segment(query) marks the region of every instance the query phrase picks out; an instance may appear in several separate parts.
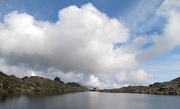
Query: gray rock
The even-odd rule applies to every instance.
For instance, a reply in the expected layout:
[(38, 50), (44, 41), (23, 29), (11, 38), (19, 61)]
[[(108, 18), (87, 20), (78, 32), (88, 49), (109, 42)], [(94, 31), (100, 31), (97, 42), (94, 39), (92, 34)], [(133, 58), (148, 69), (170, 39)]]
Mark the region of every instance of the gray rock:
[(3, 84), (0, 80), (0, 88), (3, 89)]
[(60, 83), (64, 84), (63, 80), (62, 82), (59, 77), (55, 77), (54, 81), (56, 81)]
[(79, 84), (74, 82), (70, 82), (65, 85), (68, 85), (72, 87), (83, 87)]
[(134, 86), (124, 87), (116, 89), (104, 89), (99, 91), (102, 92), (108, 92), (123, 93), (137, 93), (152, 94), (170, 95), (180, 95), (180, 77), (177, 78), (168, 82), (162, 82), (164, 83), (156, 82), (153, 84), (149, 85), (149, 87), (147, 86)]
[(12, 93), (12, 94), (14, 93), (19, 94), (24, 93), (35, 93), (39, 92), (52, 93), (64, 93), (68, 92), (89, 91), (87, 88), (83, 87), (78, 88), (74, 88), (70, 86), (51, 80), (50, 79), (41, 77), (35, 76), (30, 77), (23, 80), (19, 78), (15, 77), (17, 76), (11, 75), (9, 76), (1, 72), (0, 73), (0, 94), (5, 93), (9, 94)]

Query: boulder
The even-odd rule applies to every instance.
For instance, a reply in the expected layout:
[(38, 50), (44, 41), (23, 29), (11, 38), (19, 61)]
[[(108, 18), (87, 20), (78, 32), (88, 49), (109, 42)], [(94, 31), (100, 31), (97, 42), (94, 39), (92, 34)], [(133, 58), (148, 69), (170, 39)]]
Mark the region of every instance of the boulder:
[(92, 90), (90, 91), (98, 91), (100, 90), (96, 87)]

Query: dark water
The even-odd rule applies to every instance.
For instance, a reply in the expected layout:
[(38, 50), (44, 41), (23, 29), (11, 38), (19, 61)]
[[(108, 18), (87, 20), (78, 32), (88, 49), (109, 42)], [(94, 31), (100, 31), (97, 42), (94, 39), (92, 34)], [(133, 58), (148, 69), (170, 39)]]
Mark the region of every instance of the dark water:
[(41, 95), (32, 95), (28, 96), (23, 95), (14, 97), (1, 97), (0, 100), (0, 109), (180, 109), (180, 96), (172, 96), (154, 95), (136, 94), (116, 93), (109, 93), (89, 92), (82, 92), (80, 93), (76, 93), (60, 95), (45, 95), (47, 96)]

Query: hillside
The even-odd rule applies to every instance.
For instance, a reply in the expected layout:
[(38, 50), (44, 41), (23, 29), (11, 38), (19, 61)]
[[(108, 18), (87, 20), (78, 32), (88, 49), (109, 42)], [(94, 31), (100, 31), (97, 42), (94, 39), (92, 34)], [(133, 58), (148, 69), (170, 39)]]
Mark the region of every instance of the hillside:
[(106, 92), (121, 93), (136, 93), (151, 94), (169, 95), (180, 95), (180, 77), (175, 79), (174, 79), (168, 82), (164, 82), (160, 83), (161, 82), (155, 82), (155, 83), (148, 86), (131, 86), (119, 88), (113, 89), (103, 89), (99, 91), (102, 92)]
[(60, 83), (61, 82), (54, 81), (47, 78), (45, 78), (37, 76), (32, 76), (28, 78), (28, 77), (22, 79), (15, 77), (17, 76), (11, 75), (7, 75), (0, 71), (0, 95), (3, 94), (18, 94), (35, 93), (62, 93), (75, 92), (79, 92), (88, 91), (90, 90), (84, 87), (72, 87), (68, 85)]

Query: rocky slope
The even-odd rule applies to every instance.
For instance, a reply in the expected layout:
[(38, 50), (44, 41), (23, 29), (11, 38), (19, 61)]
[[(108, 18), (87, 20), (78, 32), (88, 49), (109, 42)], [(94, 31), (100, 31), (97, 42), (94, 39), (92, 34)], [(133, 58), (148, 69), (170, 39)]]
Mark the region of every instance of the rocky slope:
[(0, 95), (3, 94), (18, 94), (35, 93), (54, 93), (59, 93), (76, 92), (88, 91), (90, 90), (84, 87), (77, 87), (77, 88), (66, 85), (59, 82), (55, 81), (45, 78), (36, 76), (28, 77), (22, 79), (15, 77), (17, 76), (11, 75), (7, 75), (2, 72), (0, 72)]
[(74, 82), (69, 82), (65, 85), (68, 85), (72, 87), (83, 87), (79, 84)]
[(122, 93), (137, 93), (150, 94), (154, 94), (169, 95), (180, 95), (180, 77), (178, 78), (177, 78), (168, 82), (165, 82), (161, 83), (157, 82), (148, 86), (131, 86), (125, 87), (114, 89), (105, 89), (99, 91), (101, 92), (107, 92)]

